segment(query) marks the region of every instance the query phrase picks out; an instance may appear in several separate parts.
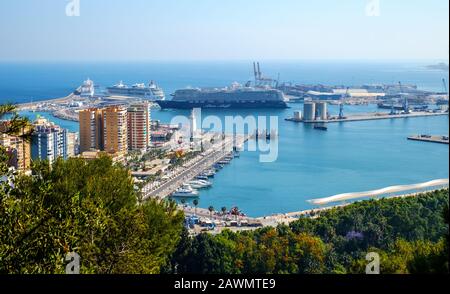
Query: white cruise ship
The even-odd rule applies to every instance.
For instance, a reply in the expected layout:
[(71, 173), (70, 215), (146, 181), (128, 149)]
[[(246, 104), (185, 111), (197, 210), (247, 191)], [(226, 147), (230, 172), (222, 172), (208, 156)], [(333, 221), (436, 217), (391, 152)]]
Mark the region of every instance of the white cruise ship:
[(147, 87), (144, 83), (138, 83), (131, 86), (126, 85), (121, 80), (119, 83), (111, 87), (107, 87), (108, 94), (113, 95), (131, 97), (142, 98), (153, 101), (161, 101), (165, 100), (165, 95), (163, 90), (159, 87), (152, 81), (151, 81)]
[(93, 97), (95, 93), (94, 85), (93, 81), (88, 78), (86, 81), (84, 81), (80, 88), (80, 96), (83, 97)]

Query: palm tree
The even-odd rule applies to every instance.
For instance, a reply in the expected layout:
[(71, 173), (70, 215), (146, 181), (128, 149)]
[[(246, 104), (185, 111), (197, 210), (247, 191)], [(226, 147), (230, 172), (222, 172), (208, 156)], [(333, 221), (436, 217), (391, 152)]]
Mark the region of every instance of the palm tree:
[(223, 216), (224, 216), (227, 210), (227, 209), (225, 206), (221, 208), (221, 209)]
[(11, 104), (4, 104), (0, 106), (0, 119), (3, 119), (5, 115), (10, 114), (12, 118), (9, 118), (8, 123), (1, 127), (1, 133), (16, 136), (27, 141), (31, 139), (31, 135), (32, 131), (30, 122), (27, 118), (19, 116), (17, 113), (17, 107)]
[(197, 213), (197, 207), (199, 203), (198, 199), (194, 199), (193, 202), (193, 203), (195, 207), (195, 216)]
[[(3, 119), (7, 114), (11, 115), (7, 122), (0, 126), (0, 134), (5, 134), (16, 137), (21, 139), (22, 145), (22, 149), (21, 151), (24, 157), (27, 151), (25, 150), (26, 144), (24, 143), (31, 141), (32, 127), (30, 121), (26, 118), (18, 115), (16, 106), (11, 104), (4, 104), (0, 106), (0, 119)], [(25, 166), (20, 167), (25, 169)]]
[(214, 207), (213, 206), (209, 206), (208, 211), (209, 209), (210, 214), (210, 218), (212, 218), (212, 214), (214, 211)]
[(235, 220), (237, 221), (239, 214), (239, 209), (237, 206), (233, 208), (233, 213), (235, 216)]

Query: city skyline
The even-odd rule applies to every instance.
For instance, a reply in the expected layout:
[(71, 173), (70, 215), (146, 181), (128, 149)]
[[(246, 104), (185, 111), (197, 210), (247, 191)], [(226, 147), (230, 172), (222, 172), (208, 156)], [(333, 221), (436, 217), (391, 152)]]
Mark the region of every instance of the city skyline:
[(416, 1), (351, 0), (345, 1), (321, 0), (312, 2), (285, 0), (275, 4), (271, 1), (224, 1), (220, 3), (211, 0), (189, 1), (147, 1), (139, 0), (129, 3), (99, 0), (92, 1), (78, 0), (57, 1), (53, 0), (38, 1), (21, 0), (3, 2), (0, 14), (0, 27), (8, 29), (0, 30), (0, 37), (4, 45), (0, 47), (0, 61), (125, 61), (148, 60), (162, 61), (231, 60), (312, 60), (366, 59), (375, 60), (448, 60), (448, 0)]

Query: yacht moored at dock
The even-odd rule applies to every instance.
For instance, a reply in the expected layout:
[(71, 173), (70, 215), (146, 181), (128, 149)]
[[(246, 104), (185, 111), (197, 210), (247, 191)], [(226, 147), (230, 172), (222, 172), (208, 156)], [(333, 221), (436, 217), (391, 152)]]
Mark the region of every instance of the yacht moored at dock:
[(183, 184), (182, 187), (178, 188), (171, 196), (180, 198), (181, 197), (185, 197), (190, 198), (197, 197), (199, 196), (199, 192), (191, 187), (191, 185), (187, 184)]
[(196, 189), (201, 189), (208, 188), (212, 186), (212, 183), (210, 181), (204, 180), (193, 180), (187, 183), (193, 188)]

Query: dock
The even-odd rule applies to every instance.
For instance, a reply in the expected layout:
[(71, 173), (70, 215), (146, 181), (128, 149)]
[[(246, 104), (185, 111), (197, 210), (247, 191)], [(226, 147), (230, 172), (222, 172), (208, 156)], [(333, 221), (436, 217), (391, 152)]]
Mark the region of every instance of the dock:
[(444, 144), (449, 144), (449, 138), (447, 134), (447, 136), (431, 135), (414, 135), (407, 138), (408, 140), (419, 141), (435, 143)]
[[(16, 104), (18, 110), (33, 109), (35, 109), (37, 105), (43, 104), (56, 103), (62, 103), (67, 102), (75, 98), (76, 96), (73, 92), (64, 97), (56, 98), (54, 98), (45, 100), (41, 100), (32, 102), (22, 103)], [(82, 87), (79, 87), (75, 90), (79, 91)]]
[(198, 175), (209, 168), (216, 163), (222, 160), (233, 151), (233, 147), (243, 145), (250, 137), (241, 135), (242, 136), (226, 136), (225, 139), (220, 141), (220, 143), (216, 143), (212, 148), (193, 159), (181, 168), (173, 172), (169, 179), (157, 185), (151, 183), (142, 189), (143, 200), (146, 200), (150, 198), (163, 199), (167, 198), (169, 196), (185, 183), (193, 179)]
[[(347, 206), (353, 203), (352, 201), (361, 201), (365, 199), (371, 199), (375, 200), (386, 199), (401, 198), (416, 197), (428, 193), (444, 189), (448, 189), (449, 185), (449, 179), (439, 179), (423, 183), (408, 185), (394, 186), (372, 191), (353, 193), (346, 193), (318, 199), (314, 199), (307, 201), (318, 206), (315, 208), (301, 211), (277, 214), (256, 218), (258, 220), (265, 226), (270, 226), (275, 227), (280, 224), (288, 225), (302, 217), (306, 217), (315, 218), (320, 217), (320, 213), (326, 211)], [(398, 192), (402, 192), (399, 194), (395, 194)]]
[(343, 122), (366, 121), (374, 120), (391, 119), (398, 119), (411, 118), (424, 117), (439, 116), (448, 115), (448, 112), (427, 112), (414, 112), (407, 114), (398, 114), (380, 113), (366, 114), (358, 115), (354, 115), (343, 118), (332, 118), (325, 120), (307, 120), (291, 118), (286, 118), (285, 121), (291, 121), (295, 122), (308, 124), (321, 123), (338, 123)]

